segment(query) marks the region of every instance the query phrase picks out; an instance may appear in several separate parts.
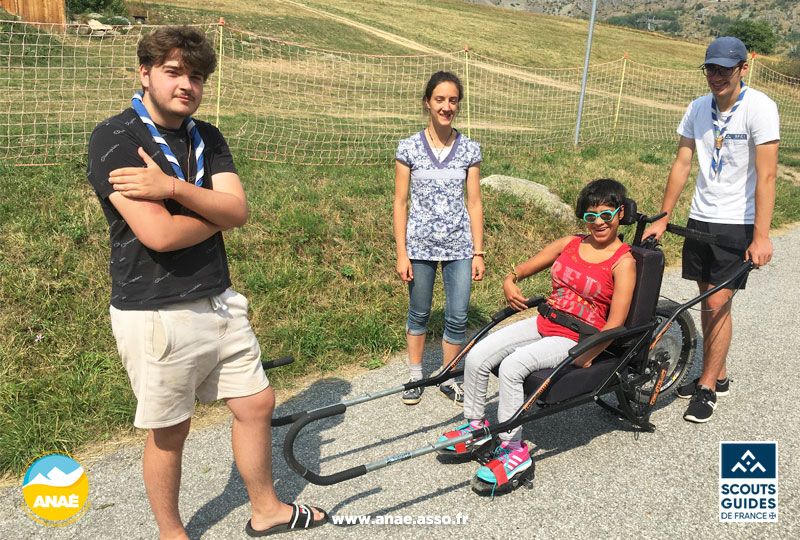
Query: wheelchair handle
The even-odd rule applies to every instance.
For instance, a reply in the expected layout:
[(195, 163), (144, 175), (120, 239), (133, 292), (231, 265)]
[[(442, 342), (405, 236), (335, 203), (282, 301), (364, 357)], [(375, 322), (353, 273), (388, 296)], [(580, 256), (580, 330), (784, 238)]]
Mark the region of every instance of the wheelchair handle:
[(386, 458), (367, 464), (360, 465), (329, 475), (321, 475), (313, 472), (299, 462), (294, 455), (294, 445), (295, 439), (300, 430), (311, 422), (324, 418), (344, 413), (347, 407), (342, 404), (336, 404), (328, 407), (307, 413), (292, 426), (284, 442), (284, 456), (291, 469), (305, 479), (313, 484), (326, 486), (335, 484), (352, 479), (399, 462), (414, 458), (434, 452), (448, 446), (467, 442), (475, 438), (477, 434), (482, 433), (484, 437), (490, 435), (490, 428), (487, 426), (475, 431), (453, 438)]
[(640, 213), (637, 217), (637, 221), (644, 223), (653, 223), (661, 219), (667, 215), (666, 211), (650, 217)]
[(304, 416), (308, 411), (302, 411), (285, 416), (277, 418), (273, 418), (271, 421), (271, 427), (279, 427), (292, 424)]
[[(370, 401), (417, 387), (427, 387), (439, 384), (450, 378), (462, 375), (464, 371), (463, 367), (457, 369), (458, 364), (468, 353), (475, 344), (479, 341), (495, 326), (501, 321), (518, 312), (508, 307), (491, 316), (491, 321), (482, 328), (465, 344), (454, 358), (446, 365), (441, 367), (427, 378), (419, 381), (410, 382), (381, 391), (346, 400), (339, 403), (346, 407)], [(285, 426), (296, 422), (308, 414), (323, 410), (328, 410), (329, 406), (307, 411), (297, 412), (293, 414), (272, 419), (270, 424), (274, 427)], [(534, 297), (525, 302), (527, 306), (532, 307), (544, 301), (543, 297)]]
[(666, 230), (672, 233), (688, 239), (718, 246), (741, 250), (746, 250), (750, 244), (729, 236), (707, 233), (672, 224), (668, 224)]
[(262, 361), (262, 369), (266, 370), (279, 367), (290, 364), (294, 362), (294, 356), (285, 356), (280, 358), (272, 360), (266, 361)]
[(318, 475), (300, 463), (294, 455), (294, 443), (297, 436), (302, 429), (310, 423), (321, 419), (342, 414), (346, 411), (347, 406), (340, 403), (304, 414), (293, 424), (286, 436), (283, 447), (284, 458), (291, 469), (305, 479), (317, 485), (330, 485), (361, 476), (367, 473), (367, 466), (361, 465), (330, 475)]
[(653, 216), (647, 216), (637, 212), (636, 219), (636, 227), (632, 244), (634, 246), (640, 246), (648, 248), (654, 248), (656, 243), (655, 239), (651, 241), (649, 239), (655, 236), (649, 236), (643, 240), (643, 235), (646, 224), (650, 224), (661, 219), (667, 215), (666, 211)]

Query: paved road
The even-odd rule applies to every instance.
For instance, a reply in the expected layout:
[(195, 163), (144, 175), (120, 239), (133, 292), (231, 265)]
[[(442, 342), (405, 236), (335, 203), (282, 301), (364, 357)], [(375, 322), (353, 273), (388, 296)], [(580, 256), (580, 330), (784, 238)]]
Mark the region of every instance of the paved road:
[[(477, 467), (474, 463), (443, 464), (432, 454), (406, 461), (332, 487), (308, 485), (285, 466), (280, 448), (287, 428), (275, 429), (274, 446), (277, 490), (283, 499), (315, 503), (341, 517), (356, 516), (453, 520), (450, 526), (372, 525), (334, 526), (292, 535), (297, 538), (394, 539), (446, 537), (490, 539), (516, 533), (525, 538), (800, 538), (799, 466), (800, 444), (796, 414), (800, 400), (800, 378), (796, 367), (800, 338), (792, 323), (800, 309), (795, 255), (800, 249), (800, 226), (774, 239), (775, 257), (770, 265), (752, 274), (746, 291), (735, 297), (735, 335), (729, 359), (732, 388), (708, 425), (696, 425), (683, 422), (684, 400), (665, 402), (652, 416), (658, 431), (636, 437), (627, 425), (595, 405), (587, 405), (525, 425), (524, 437), (535, 446), (536, 477), (533, 489), (521, 489), (492, 501), (474, 495), (468, 484)], [(298, 440), (302, 461), (326, 474), (423, 446), (460, 420), (460, 410), (428, 389), (418, 407), (405, 407), (396, 395), (351, 408), (345, 415), (304, 431)], [(67, 527), (49, 529), (34, 523), (24, 514), (20, 488), (0, 490), (0, 539), (157, 539), (141, 478), (141, 449), (133, 447), (89, 462), (92, 506), (81, 520)], [(233, 464), (229, 440), (230, 428), (229, 423), (192, 432), (187, 443), (180, 509), (192, 539), (244, 539), (243, 527), (250, 514), (246, 492)], [(718, 523), (718, 441), (779, 441), (779, 523)], [(392, 386), (405, 379), (406, 366), (399, 360), (386, 367), (348, 380), (333, 378), (317, 383), (278, 410), (279, 416)], [(666, 275), (662, 293), (680, 302), (694, 296), (694, 287), (672, 271)], [(430, 368), (440, 362), (433, 350), (425, 361)]]

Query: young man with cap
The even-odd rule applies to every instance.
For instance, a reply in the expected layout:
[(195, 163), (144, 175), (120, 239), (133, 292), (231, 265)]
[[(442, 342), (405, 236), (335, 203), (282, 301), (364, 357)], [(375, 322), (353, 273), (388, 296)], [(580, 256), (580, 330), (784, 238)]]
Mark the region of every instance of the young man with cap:
[[(669, 175), (661, 210), (668, 214), (645, 230), (644, 236), (661, 237), (689, 176), (694, 154), (698, 156), (699, 169), (687, 227), (734, 239), (747, 248), (735, 249), (686, 240), (683, 249), (683, 277), (697, 282), (701, 294), (723, 281), (745, 260), (751, 260), (757, 267), (768, 263), (773, 255), (769, 233), (774, 204), (779, 134), (779, 118), (776, 104), (764, 94), (744, 84), (743, 79), (748, 70), (746, 47), (738, 38), (722, 36), (709, 44), (702, 67), (711, 93), (697, 99), (690, 104), (678, 128), (680, 139), (677, 155)], [(744, 288), (745, 280), (719, 291), (702, 302), (703, 370), (699, 378), (679, 388), (679, 397), (692, 399), (683, 417), (686, 421), (701, 423), (710, 419), (717, 404), (717, 397), (729, 393), (726, 359), (732, 336), (731, 302), (734, 290)]]
[(247, 300), (232, 289), (221, 231), (243, 226), (247, 217), (247, 202), (229, 149), (222, 134), (213, 125), (191, 118), (201, 103), (204, 83), (217, 66), (214, 50), (201, 31), (187, 27), (166, 27), (155, 30), (141, 39), (137, 50), (142, 91), (135, 94), (128, 109), (98, 125), (90, 138), (87, 176), (95, 190), (110, 228), (112, 290), (110, 317), (119, 352), (138, 402), (133, 425), (149, 430), (143, 457), (144, 484), (162, 539), (187, 539), (178, 508), (183, 446), (189, 431), (196, 396), (202, 401), (224, 400), (233, 414), (232, 441), (234, 458), (252, 504), (252, 513), (245, 530), (251, 537), (323, 525), (328, 516), (318, 509), (300, 505), (286, 505), (278, 500), (272, 483), (270, 421), (276, 400), (260, 363), (260, 347), (247, 319)]

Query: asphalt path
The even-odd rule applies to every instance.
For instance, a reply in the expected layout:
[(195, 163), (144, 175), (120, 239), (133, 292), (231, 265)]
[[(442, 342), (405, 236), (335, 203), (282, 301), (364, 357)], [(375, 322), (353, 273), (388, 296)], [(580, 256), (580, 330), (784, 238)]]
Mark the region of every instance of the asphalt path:
[[(720, 398), (718, 408), (708, 425), (689, 424), (681, 419), (687, 401), (672, 399), (659, 404), (651, 418), (658, 430), (637, 435), (626, 423), (592, 403), (524, 425), (523, 437), (532, 445), (537, 474), (532, 487), (490, 499), (475, 495), (469, 487), (477, 466), (474, 462), (444, 463), (434, 454), (417, 457), (330, 487), (309, 485), (286, 466), (281, 452), (287, 427), (274, 429), (273, 456), (277, 492), (283, 500), (315, 504), (344, 520), (367, 515), (373, 524), (330, 525), (311, 531), (292, 533), (295, 538), (357, 539), (506, 538), (510, 535), (525, 538), (800, 538), (800, 510), (798, 476), (800, 438), (796, 419), (800, 397), (797, 363), (800, 339), (793, 322), (799, 310), (796, 254), (800, 249), (800, 226), (774, 237), (775, 254), (771, 264), (751, 274), (747, 289), (734, 298), (734, 339), (729, 356), (731, 395)], [(346, 414), (308, 426), (297, 439), (298, 456), (310, 469), (327, 474), (423, 447), (461, 421), (461, 410), (438, 395), (436, 389), (427, 389), (419, 406), (407, 407), (394, 395), (350, 408)], [(20, 487), (0, 490), (0, 539), (157, 539), (141, 476), (141, 447), (128, 447), (86, 463), (90, 479), (90, 508), (76, 524), (51, 529), (33, 522), (24, 511)], [(230, 445), (230, 422), (192, 432), (186, 444), (180, 506), (191, 539), (240, 539), (250, 511), (246, 491), (234, 465)], [(779, 449), (779, 523), (719, 523), (719, 441), (777, 441)], [(332, 377), (316, 383), (277, 409), (276, 416), (307, 409), (395, 386), (407, 378), (404, 359), (399, 357), (385, 367), (347, 380)], [(675, 270), (667, 272), (661, 294), (682, 302), (696, 295), (694, 283), (683, 281)], [(424, 361), (429, 372), (440, 362), (440, 353), (431, 345)], [(377, 524), (373, 523), (421, 519), (450, 525)], [(489, 389), (494, 398), (488, 413), (493, 417), (496, 407), (496, 385)], [(691, 377), (698, 376), (700, 362), (697, 358)]]

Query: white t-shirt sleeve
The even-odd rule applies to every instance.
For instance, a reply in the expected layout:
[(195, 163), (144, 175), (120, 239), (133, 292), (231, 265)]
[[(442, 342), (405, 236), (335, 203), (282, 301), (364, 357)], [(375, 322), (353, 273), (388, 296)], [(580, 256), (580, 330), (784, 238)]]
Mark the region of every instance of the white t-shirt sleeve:
[(764, 94), (754, 94), (753, 98), (757, 98), (757, 105), (749, 108), (749, 121), (751, 136), (754, 144), (759, 145), (780, 139), (779, 116), (777, 106), (775, 102)]
[(695, 139), (695, 117), (700, 106), (700, 102), (703, 98), (699, 98), (690, 103), (677, 129), (678, 134), (691, 139)]

